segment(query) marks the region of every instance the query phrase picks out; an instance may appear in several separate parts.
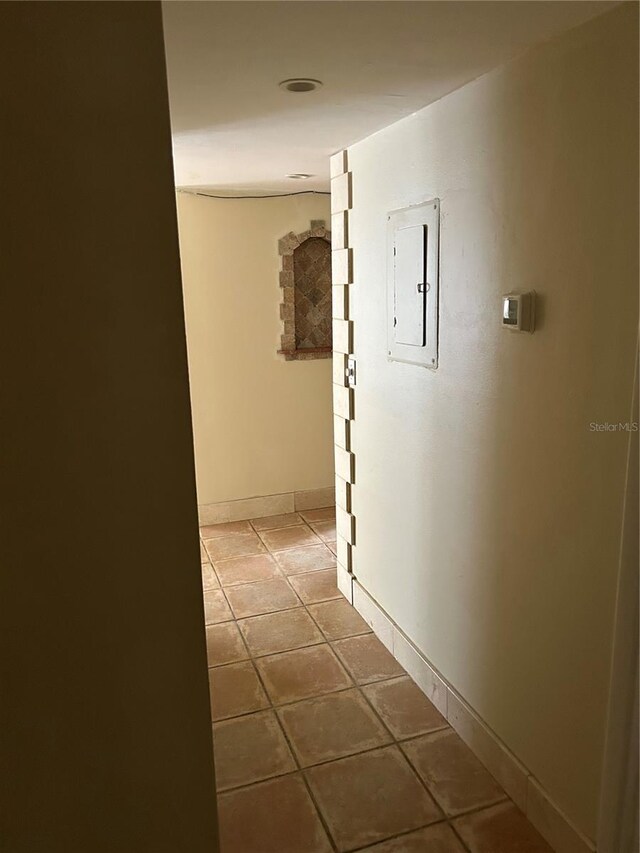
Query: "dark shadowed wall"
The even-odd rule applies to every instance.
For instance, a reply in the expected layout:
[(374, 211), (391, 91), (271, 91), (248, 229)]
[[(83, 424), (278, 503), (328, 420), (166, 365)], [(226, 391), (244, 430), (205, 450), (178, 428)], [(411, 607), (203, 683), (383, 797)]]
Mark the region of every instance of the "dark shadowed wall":
[(214, 781), (198, 548), (195, 487), (186, 356), (160, 6), (150, 3), (80, 3), (0, 3), (0, 189), (2, 428), (0, 600), (2, 626), (0, 848), (5, 853), (213, 853), (217, 850)]

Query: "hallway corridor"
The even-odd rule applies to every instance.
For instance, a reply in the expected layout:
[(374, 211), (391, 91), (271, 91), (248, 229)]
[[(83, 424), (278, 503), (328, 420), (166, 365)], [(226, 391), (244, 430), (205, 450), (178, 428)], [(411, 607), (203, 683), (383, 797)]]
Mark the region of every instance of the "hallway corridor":
[(200, 529), (207, 641), (222, 853), (322, 853), (364, 850), (385, 853), (550, 853), (548, 846), (336, 588), (334, 509), (319, 510), (206, 526)]

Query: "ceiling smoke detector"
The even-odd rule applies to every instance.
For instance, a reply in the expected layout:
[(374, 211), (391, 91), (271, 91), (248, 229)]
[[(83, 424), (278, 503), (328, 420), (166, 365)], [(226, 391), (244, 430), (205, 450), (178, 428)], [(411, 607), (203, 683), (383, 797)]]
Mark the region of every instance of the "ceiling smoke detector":
[(312, 176), (311, 174), (301, 173), (293, 173), (291, 174), (287, 174), (285, 177), (289, 179), (296, 180), (305, 180), (311, 178)]
[(280, 88), (286, 91), (294, 93), (305, 93), (313, 91), (323, 86), (322, 81), (310, 78), (292, 78), (284, 80), (279, 83)]

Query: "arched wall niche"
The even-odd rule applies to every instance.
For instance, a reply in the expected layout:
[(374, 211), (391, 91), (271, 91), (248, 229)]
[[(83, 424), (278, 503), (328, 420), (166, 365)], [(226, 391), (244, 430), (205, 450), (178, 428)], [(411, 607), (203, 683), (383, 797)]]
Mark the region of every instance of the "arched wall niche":
[(326, 230), (324, 221), (312, 221), (308, 230), (298, 234), (290, 232), (278, 241), (278, 247), (281, 258), (280, 285), (282, 292), (280, 315), (283, 322), (283, 332), (281, 336), (281, 348), (277, 351), (287, 360), (306, 360), (332, 357), (332, 318), (331, 233)]

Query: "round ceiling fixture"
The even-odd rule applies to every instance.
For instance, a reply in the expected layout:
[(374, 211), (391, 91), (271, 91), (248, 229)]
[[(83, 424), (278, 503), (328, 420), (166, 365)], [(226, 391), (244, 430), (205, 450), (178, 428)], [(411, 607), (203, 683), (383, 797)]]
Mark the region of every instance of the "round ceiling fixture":
[(322, 81), (310, 78), (293, 78), (284, 80), (279, 83), (280, 88), (286, 91), (294, 93), (307, 93), (318, 89), (323, 85)]
[(287, 174), (285, 177), (289, 179), (296, 180), (305, 180), (311, 178), (312, 176), (311, 174), (301, 173), (293, 173), (291, 174)]

